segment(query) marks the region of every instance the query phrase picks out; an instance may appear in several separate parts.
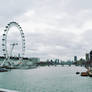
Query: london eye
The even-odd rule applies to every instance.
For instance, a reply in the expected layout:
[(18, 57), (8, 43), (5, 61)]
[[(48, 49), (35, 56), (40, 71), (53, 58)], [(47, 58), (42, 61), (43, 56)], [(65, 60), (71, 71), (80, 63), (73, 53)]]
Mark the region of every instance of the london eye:
[[(3, 55), (6, 59), (9, 58), (9, 54), (7, 46), (8, 42), (7, 44), (8, 33), (10, 29), (10, 28), (14, 26), (15, 27), (19, 30), (21, 37), (22, 40), (21, 41), (22, 47), (21, 45), (22, 52), (21, 53), (21, 57), (24, 57), (25, 51), (25, 36), (23, 31), (20, 25), (16, 22), (11, 22), (7, 24), (4, 31), (2, 41), (2, 49)], [(18, 43), (13, 43), (12, 45), (13, 47), (12, 48)], [(12, 53), (12, 52), (11, 51), (11, 53)]]

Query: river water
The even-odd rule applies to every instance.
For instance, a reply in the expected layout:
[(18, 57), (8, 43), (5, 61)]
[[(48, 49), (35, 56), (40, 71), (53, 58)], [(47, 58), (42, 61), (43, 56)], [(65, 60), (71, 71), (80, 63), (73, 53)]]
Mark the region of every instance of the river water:
[(35, 69), (23, 70), (17, 70), (19, 69), (12, 70), (8, 72), (6, 72), (0, 73), (0, 88), (12, 90), (15, 90), (19, 92), (92, 92), (92, 78), (90, 77), (81, 77), (80, 75), (76, 75), (76, 72), (79, 71), (79, 72), (86, 71), (84, 67), (78, 67), (74, 66), (68, 67), (70, 66), (63, 66), (65, 67), (61, 66), (53, 66), (47, 67), (48, 66), (44, 67), (39, 67)]

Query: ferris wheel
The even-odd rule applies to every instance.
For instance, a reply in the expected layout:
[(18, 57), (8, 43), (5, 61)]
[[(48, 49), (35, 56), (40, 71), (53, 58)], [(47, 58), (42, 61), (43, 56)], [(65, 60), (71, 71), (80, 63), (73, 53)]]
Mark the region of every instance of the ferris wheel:
[[(2, 40), (2, 49), (4, 57), (7, 58), (9, 57), (9, 54), (7, 48), (8, 50), (7, 46), (7, 42), (8, 32), (10, 29), (10, 28), (14, 26), (18, 28), (17, 29), (21, 32), (20, 33), (22, 39), (21, 42), (22, 44), (21, 49), (22, 47), (21, 57), (24, 57), (25, 51), (25, 37), (23, 31), (21, 27), (18, 23), (14, 22), (10, 22), (10, 24), (9, 22), (5, 28)], [(13, 45), (14, 47), (15, 42)]]

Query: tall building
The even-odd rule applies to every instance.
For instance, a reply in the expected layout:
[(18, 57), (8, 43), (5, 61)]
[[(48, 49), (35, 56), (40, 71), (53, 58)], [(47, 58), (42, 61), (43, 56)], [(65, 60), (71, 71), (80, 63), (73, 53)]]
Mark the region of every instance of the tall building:
[(74, 56), (74, 60), (76, 63), (77, 60), (77, 56)]
[(90, 51), (90, 62), (92, 62), (92, 51)]
[(85, 57), (86, 61), (89, 61), (90, 60), (89, 55), (89, 53), (86, 53)]

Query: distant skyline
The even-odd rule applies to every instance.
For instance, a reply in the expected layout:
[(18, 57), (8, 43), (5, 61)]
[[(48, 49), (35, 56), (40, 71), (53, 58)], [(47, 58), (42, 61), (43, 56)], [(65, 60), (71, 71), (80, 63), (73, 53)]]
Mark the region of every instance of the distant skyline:
[[(25, 56), (32, 57), (38, 57), (42, 59), (40, 60), (44, 60), (52, 58), (53, 59), (58, 58), (64, 60), (69, 60), (73, 59), (74, 56), (83, 57), (85, 56), (85, 53), (90, 52), (88, 51), (92, 50), (92, 4), (92, 0), (0, 0), (0, 55), (2, 55), (2, 37), (3, 31), (5, 28), (5, 27), (9, 22), (14, 21), (20, 24), (25, 34), (26, 42), (26, 51)], [(8, 37), (9, 42), (13, 41), (14, 40), (18, 40), (19, 33), (16, 33), (19, 31), (15, 28), (11, 28), (8, 35), (9, 39)], [(21, 48), (19, 46), (19, 48), (17, 50)]]

